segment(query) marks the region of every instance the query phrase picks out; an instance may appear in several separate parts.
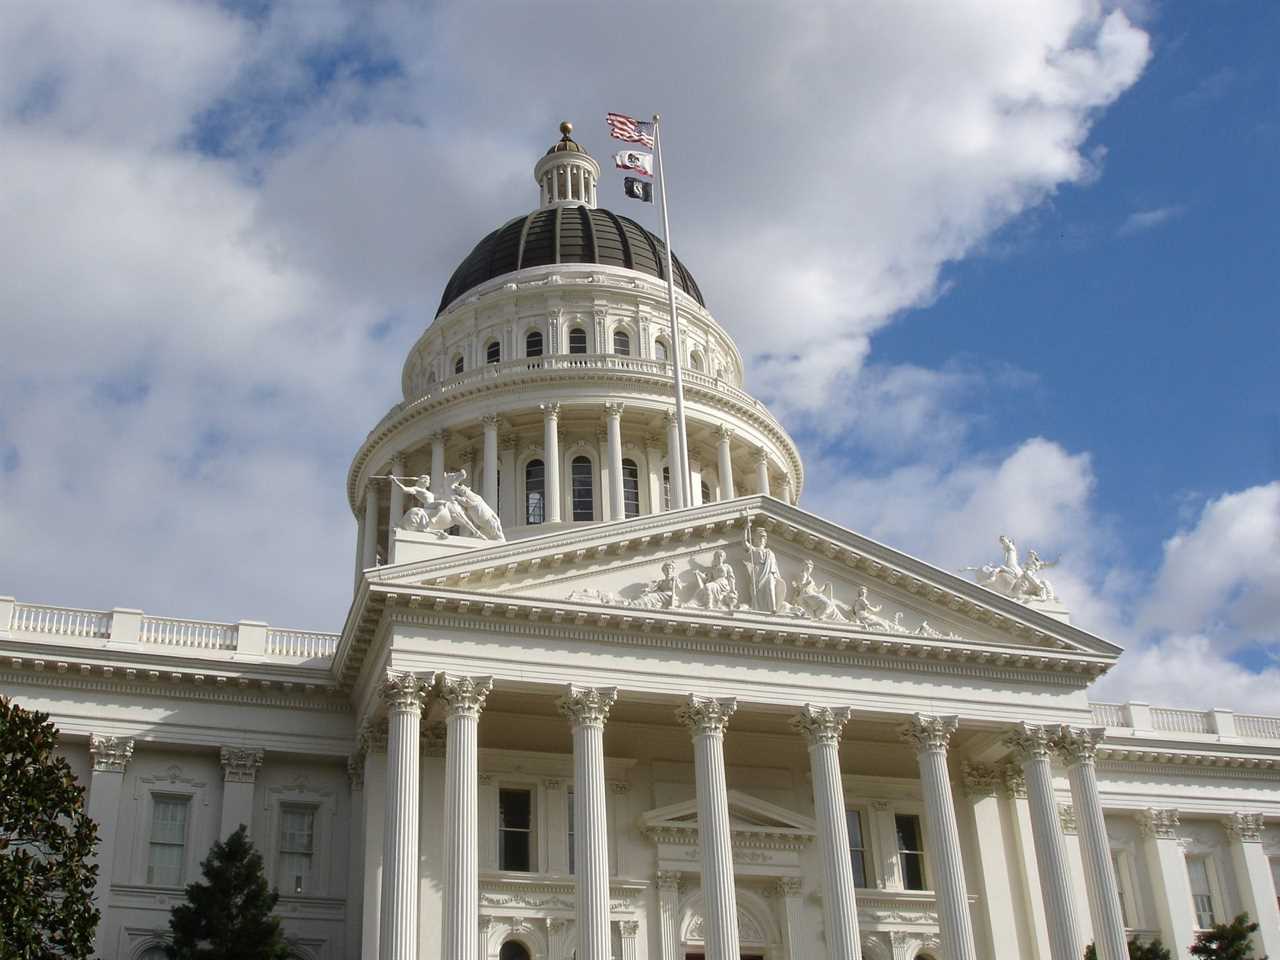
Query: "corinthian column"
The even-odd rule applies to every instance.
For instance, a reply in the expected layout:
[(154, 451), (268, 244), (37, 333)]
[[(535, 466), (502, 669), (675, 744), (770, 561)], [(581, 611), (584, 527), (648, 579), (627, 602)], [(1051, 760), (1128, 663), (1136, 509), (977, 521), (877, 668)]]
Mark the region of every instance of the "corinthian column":
[(1061, 726), (1056, 739), (1059, 753), (1066, 765), (1081, 844), (1087, 887), (1093, 894), (1089, 901), (1095, 945), (1099, 960), (1127, 960), (1129, 956), (1119, 895), (1098, 788), (1095, 764), (1096, 747), (1106, 731), (1102, 728), (1082, 729)]
[(861, 946), (855, 901), (852, 867), (839, 758), (839, 741), (850, 714), (849, 708), (833, 709), (806, 704), (802, 713), (792, 719), (792, 725), (804, 734), (807, 741), (812, 773), (815, 811), (824, 865), (824, 893), (823, 904), (826, 923), (827, 954), (830, 960), (861, 960)]
[(677, 719), (691, 731), (694, 747), (699, 839), (702, 850), (702, 884), (705, 906), (704, 939), (706, 947), (706, 960), (739, 960), (740, 952), (732, 853), (732, 839), (729, 819), (723, 753), (724, 731), (737, 706), (736, 699), (713, 699), (690, 695), (687, 705), (677, 710)]
[(1027, 788), (1033, 840), (1048, 929), (1051, 960), (1077, 960), (1083, 954), (1066, 851), (1053, 785), (1050, 757), (1054, 744), (1052, 734), (1044, 727), (1022, 723), (1006, 740), (1022, 770)]
[(560, 462), (558, 428), (560, 403), (548, 403), (540, 405), (544, 415), (544, 521), (548, 523), (559, 523), (561, 518)]
[[(500, 510), (498, 484), (498, 426), (500, 418), (496, 415), (482, 417), (483, 431), (483, 463), (482, 496), (496, 514)], [(513, 478), (508, 475), (508, 484), (512, 483)]]
[(442, 679), (440, 696), (447, 706), (444, 839), (445, 845), (443, 957), (467, 960), (478, 956), (479, 909), (477, 836), (479, 827), (477, 810), (478, 768), (477, 728), (479, 716), (492, 686), (492, 678), (445, 675)]
[(957, 825), (950, 787), (946, 755), (950, 737), (957, 728), (957, 718), (916, 714), (902, 730), (902, 736), (916, 748), (926, 813), (925, 821), (927, 837), (937, 875), (935, 881), (941, 934), (944, 950), (951, 960), (976, 960), (976, 955)]
[(768, 464), (768, 454), (762, 449), (755, 451), (756, 481), (756, 493), (767, 496), (771, 494)]
[(664, 416), (667, 438), (668, 485), (671, 509), (678, 509), (684, 506), (684, 498), (678, 424), (677, 418), (673, 412), (668, 411)]
[(419, 807), (419, 734), (421, 713), (435, 674), (394, 673), (389, 670), (382, 685), (382, 695), (388, 710), (388, 728), (385, 821), (381, 907), (383, 919), (379, 953), (382, 960), (416, 960), (417, 938)]
[(730, 427), (722, 424), (717, 427), (718, 449), (718, 465), (720, 495), (719, 499), (724, 500), (732, 499), (734, 495), (734, 484), (730, 442), (734, 432)]
[(606, 794), (603, 748), (603, 727), (609, 711), (617, 696), (616, 689), (579, 688), (571, 685), (566, 696), (558, 701), (559, 710), (572, 721), (574, 752), (574, 839), (577, 921), (579, 945), (578, 960), (611, 960), (610, 902)]
[(616, 520), (625, 518), (622, 468), (622, 452), (620, 428), (620, 418), (625, 404), (618, 402), (605, 403), (606, 427), (608, 454), (610, 519)]

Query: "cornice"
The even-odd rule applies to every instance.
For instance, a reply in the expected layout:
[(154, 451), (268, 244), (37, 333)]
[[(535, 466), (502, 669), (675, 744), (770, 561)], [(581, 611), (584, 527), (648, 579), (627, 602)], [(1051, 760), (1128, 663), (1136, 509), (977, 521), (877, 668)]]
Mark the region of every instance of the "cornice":
[(1273, 752), (1270, 756), (1187, 750), (1155, 750), (1110, 745), (1102, 742), (1097, 749), (1097, 763), (1100, 771), (1111, 773), (1140, 773), (1167, 776), (1176, 771), (1189, 769), (1200, 775), (1221, 778), (1260, 779), (1280, 779), (1280, 753)]

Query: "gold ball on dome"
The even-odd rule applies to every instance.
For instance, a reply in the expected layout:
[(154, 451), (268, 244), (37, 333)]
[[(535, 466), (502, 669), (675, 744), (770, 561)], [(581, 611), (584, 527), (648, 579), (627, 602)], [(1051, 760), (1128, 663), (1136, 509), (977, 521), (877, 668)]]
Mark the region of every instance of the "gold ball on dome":
[(572, 133), (573, 125), (571, 122), (566, 120), (561, 123), (559, 128), (562, 134), (567, 137)]

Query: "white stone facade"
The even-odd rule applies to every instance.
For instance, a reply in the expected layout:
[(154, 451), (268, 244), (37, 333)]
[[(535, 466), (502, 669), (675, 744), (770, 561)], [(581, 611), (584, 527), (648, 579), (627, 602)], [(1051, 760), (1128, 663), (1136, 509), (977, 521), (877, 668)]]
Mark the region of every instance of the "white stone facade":
[[(1280, 718), (1088, 702), (1089, 686), (1122, 651), (1071, 624), (1061, 605), (1018, 602), (857, 535), (792, 506), (804, 479), (795, 443), (743, 386), (739, 350), (704, 308), (681, 294), (687, 374), (694, 503), (671, 503), (664, 494), (672, 389), (665, 290), (660, 280), (624, 268), (578, 263), (530, 268), (483, 283), (445, 308), (409, 354), (403, 397), (361, 445), (346, 481), (357, 532), (355, 590), (346, 623), (334, 634), (35, 605), (0, 597), (0, 690), (52, 716), (102, 832), (99, 955), (110, 960), (152, 959), (174, 905), (213, 841), (246, 823), (282, 896), (279, 910), (300, 957), (405, 960), (739, 960), (1077, 960), (1091, 941), (1105, 960), (1121, 960), (1126, 936), (1160, 937), (1183, 958), (1199, 924), (1247, 910), (1260, 921), (1259, 950), (1280, 957)], [(406, 504), (380, 477), (445, 473), (463, 467), (504, 522), (505, 543), (399, 531)], [(566, 202), (554, 161), (539, 164), (543, 204)], [(577, 160), (563, 176), (593, 206), (591, 166)], [(542, 461), (538, 522), (531, 522), (526, 466)], [(571, 331), (586, 335), (586, 352), (569, 352)], [(529, 333), (542, 336), (541, 356), (526, 354)]]

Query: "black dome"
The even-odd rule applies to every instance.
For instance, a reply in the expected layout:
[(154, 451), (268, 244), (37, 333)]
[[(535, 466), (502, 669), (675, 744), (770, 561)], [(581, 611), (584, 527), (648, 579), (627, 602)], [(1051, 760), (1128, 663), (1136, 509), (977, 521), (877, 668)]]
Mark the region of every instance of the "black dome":
[[(537, 210), (525, 216), (515, 218), (482, 239), (456, 269), (445, 288), (437, 314), (467, 291), (491, 279), (525, 268), (554, 264), (586, 263), (623, 267), (665, 280), (665, 249), (663, 241), (632, 220), (603, 209), (591, 209), (584, 206), (564, 205)], [(672, 256), (676, 285), (700, 304), (706, 306), (695, 280), (681, 262)]]

